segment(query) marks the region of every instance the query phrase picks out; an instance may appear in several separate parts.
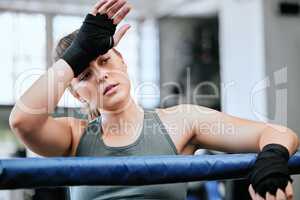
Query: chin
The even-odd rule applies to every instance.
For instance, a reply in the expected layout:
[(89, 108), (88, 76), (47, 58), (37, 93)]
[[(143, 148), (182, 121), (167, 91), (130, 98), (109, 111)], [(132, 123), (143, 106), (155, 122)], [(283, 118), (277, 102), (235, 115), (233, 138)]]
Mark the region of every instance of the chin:
[[(112, 96), (111, 96), (106, 99), (104, 97), (105, 101), (103, 105), (104, 110), (108, 110), (110, 111), (124, 109), (126, 106), (129, 99), (129, 93), (128, 93), (124, 91), (118, 91), (117, 93)], [(101, 103), (100, 101), (99, 103)]]

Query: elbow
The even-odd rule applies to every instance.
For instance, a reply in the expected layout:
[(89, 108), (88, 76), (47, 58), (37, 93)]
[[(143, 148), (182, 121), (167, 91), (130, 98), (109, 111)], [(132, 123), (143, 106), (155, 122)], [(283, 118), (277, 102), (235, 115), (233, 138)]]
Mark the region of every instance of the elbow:
[(22, 117), (12, 112), (9, 117), (9, 123), (11, 130), (15, 133), (21, 133), (26, 131), (21, 131), (24, 130), (25, 130), (26, 125), (25, 127), (26, 121), (25, 123), (25, 118)]
[(36, 129), (38, 123), (33, 122), (28, 116), (20, 114), (21, 113), (16, 112), (13, 110), (10, 115), (9, 118), (9, 124), (12, 131), (16, 134), (21, 135), (35, 131), (34, 130), (35, 127)]
[(20, 124), (21, 122), (20, 117), (17, 116), (14, 112), (15, 111), (12, 111), (9, 117), (9, 124), (11, 129), (13, 130), (17, 128)]

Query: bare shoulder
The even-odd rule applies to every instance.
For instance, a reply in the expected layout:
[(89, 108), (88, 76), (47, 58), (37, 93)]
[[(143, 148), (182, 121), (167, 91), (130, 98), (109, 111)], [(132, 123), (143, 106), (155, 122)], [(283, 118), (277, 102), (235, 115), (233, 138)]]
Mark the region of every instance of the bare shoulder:
[(168, 118), (186, 119), (186, 120), (191, 119), (195, 117), (201, 117), (201, 113), (203, 117), (204, 116), (208, 114), (214, 114), (218, 113), (218, 111), (205, 107), (197, 105), (189, 104), (182, 104), (162, 109), (156, 109), (157, 114), (158, 113), (160, 117)]
[(74, 156), (76, 152), (77, 147), (82, 136), (87, 125), (88, 125), (88, 121), (87, 120), (70, 117), (61, 117), (59, 118), (55, 118), (58, 122), (63, 123), (70, 127), (71, 128), (72, 136), (72, 141), (70, 155), (68, 156)]
[(192, 136), (193, 138), (192, 125), (193, 125), (191, 115), (192, 117), (192, 111), (194, 108), (195, 110), (194, 105), (186, 104), (181, 104), (183, 105), (179, 105), (167, 108), (161, 109), (156, 109), (156, 112), (160, 118), (166, 129), (173, 141), (178, 151), (178, 152), (182, 153), (188, 148), (190, 148), (189, 144), (188, 144), (191, 139)]

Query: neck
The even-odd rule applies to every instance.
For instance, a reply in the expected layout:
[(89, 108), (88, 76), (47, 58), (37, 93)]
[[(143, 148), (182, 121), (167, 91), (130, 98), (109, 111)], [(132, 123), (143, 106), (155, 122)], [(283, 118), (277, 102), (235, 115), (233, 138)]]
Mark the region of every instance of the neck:
[(104, 130), (104, 135), (108, 136), (109, 135), (116, 135), (116, 134), (121, 136), (120, 133), (127, 133), (136, 132), (133, 130), (139, 129), (142, 124), (143, 120), (144, 111), (143, 110), (139, 105), (135, 103), (133, 99), (130, 96), (129, 101), (129, 102), (124, 109), (120, 109), (122, 110), (115, 112), (109, 111), (111, 112), (101, 112), (102, 123), (101, 123)]

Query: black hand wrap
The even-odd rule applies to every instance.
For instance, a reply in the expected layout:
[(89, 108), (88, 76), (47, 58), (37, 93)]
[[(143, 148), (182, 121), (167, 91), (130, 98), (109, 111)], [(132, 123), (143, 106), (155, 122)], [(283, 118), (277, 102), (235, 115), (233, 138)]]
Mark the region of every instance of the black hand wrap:
[(67, 49), (62, 58), (70, 65), (73, 70), (75, 78), (88, 67), (90, 62), (99, 56), (104, 54), (108, 52), (114, 45), (113, 36), (116, 30), (116, 25), (113, 24), (113, 20), (108, 18), (107, 14), (100, 15), (99, 13), (95, 16), (88, 14), (86, 17), (76, 37), (69, 48)]
[(269, 144), (264, 147), (262, 151), (258, 154), (257, 159), (254, 165), (252, 170), (249, 175), (249, 178), (255, 192), (259, 194), (261, 197), (265, 198), (266, 193), (268, 192), (273, 195), (276, 195), (277, 189), (281, 188), (284, 193), (287, 183), (292, 180), (289, 174), (288, 163), (289, 158), (289, 154), (288, 150), (284, 146), (277, 144)]

